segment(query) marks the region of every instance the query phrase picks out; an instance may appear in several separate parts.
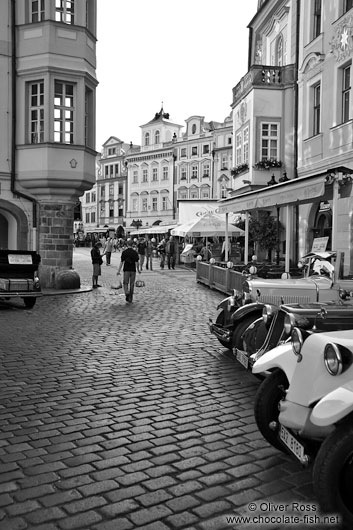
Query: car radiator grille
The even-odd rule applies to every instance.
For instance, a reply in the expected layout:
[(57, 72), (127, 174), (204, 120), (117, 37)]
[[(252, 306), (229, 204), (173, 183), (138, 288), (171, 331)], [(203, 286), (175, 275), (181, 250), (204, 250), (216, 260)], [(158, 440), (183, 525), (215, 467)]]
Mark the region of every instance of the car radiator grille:
[(296, 296), (288, 295), (290, 296), (284, 295), (285, 296), (275, 295), (267, 295), (263, 297), (261, 297), (261, 302), (267, 303), (279, 306), (279, 305), (283, 304), (296, 303), (309, 303), (313, 301), (311, 297), (309, 296)]

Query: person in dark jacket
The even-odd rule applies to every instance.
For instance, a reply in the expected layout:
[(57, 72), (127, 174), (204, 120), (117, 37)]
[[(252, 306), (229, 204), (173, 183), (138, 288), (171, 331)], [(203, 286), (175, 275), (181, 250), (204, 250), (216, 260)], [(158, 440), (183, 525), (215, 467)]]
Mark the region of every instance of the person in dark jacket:
[(102, 245), (100, 241), (97, 241), (94, 245), (91, 250), (91, 259), (93, 267), (92, 284), (92, 288), (94, 289), (102, 286), (98, 284), (98, 278), (101, 274), (101, 266), (103, 262), (102, 256), (105, 255), (100, 253), (100, 248), (101, 250)]
[(177, 252), (177, 244), (173, 236), (170, 236), (170, 237), (166, 244), (166, 252), (168, 269), (175, 269), (176, 258)]
[(124, 275), (123, 276), (123, 284), (126, 300), (128, 302), (132, 303), (133, 299), (134, 290), (136, 275), (136, 263), (139, 274), (141, 271), (139, 265), (139, 256), (136, 250), (133, 249), (133, 242), (130, 238), (127, 242), (127, 248), (123, 251), (121, 255), (121, 259), (117, 273), (118, 276), (123, 266)]

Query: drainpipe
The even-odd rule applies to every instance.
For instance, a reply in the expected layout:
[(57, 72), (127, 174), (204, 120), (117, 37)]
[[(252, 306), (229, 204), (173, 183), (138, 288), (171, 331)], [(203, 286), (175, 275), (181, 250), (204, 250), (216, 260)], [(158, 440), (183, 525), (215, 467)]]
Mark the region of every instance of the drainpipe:
[[(294, 166), (294, 178), (298, 178), (298, 125), (299, 121), (298, 116), (298, 107), (299, 95), (298, 78), (300, 33), (300, 22), (301, 0), (297, 0), (296, 7), (297, 7), (296, 20), (296, 46), (295, 55), (294, 96)], [(297, 262), (299, 253), (299, 206), (295, 204), (294, 209), (295, 220), (294, 218), (295, 234), (296, 239), (294, 247), (294, 261)]]
[[(32, 202), (32, 209), (33, 229), (37, 228), (37, 200), (32, 196), (26, 194), (16, 189), (16, 134), (17, 128), (16, 124), (17, 118), (16, 100), (17, 96), (17, 74), (16, 51), (16, 0), (11, 0), (11, 36), (12, 40), (11, 45), (11, 77), (12, 113), (11, 149), (11, 167), (10, 171), (11, 177), (11, 191), (13, 194), (28, 200)], [(33, 241), (33, 250), (36, 250), (36, 241)]]

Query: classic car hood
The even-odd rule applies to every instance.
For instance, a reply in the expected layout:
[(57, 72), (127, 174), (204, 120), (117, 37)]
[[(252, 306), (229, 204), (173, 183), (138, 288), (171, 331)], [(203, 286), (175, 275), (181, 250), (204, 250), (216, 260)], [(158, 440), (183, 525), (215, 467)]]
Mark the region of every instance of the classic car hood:
[(352, 330), (338, 331), (327, 331), (320, 333), (317, 337), (322, 346), (330, 342), (332, 342), (344, 346), (352, 351), (353, 351), (353, 328)]
[(331, 279), (321, 276), (314, 277), (293, 279), (266, 279), (258, 278), (244, 281), (244, 285), (248, 284), (253, 289), (277, 289), (281, 290), (286, 289), (297, 289), (306, 290), (304, 289), (313, 290), (314, 285), (318, 285), (322, 289), (330, 289), (332, 285)]

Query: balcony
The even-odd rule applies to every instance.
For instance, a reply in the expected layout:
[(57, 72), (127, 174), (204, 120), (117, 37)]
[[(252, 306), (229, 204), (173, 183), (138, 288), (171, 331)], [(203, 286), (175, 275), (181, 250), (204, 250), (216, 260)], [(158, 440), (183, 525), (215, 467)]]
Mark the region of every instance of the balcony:
[(233, 89), (233, 106), (236, 106), (249, 92), (255, 88), (265, 88), (282, 89), (295, 83), (295, 70), (294, 65), (289, 65), (281, 67), (277, 66), (253, 65), (248, 72)]

